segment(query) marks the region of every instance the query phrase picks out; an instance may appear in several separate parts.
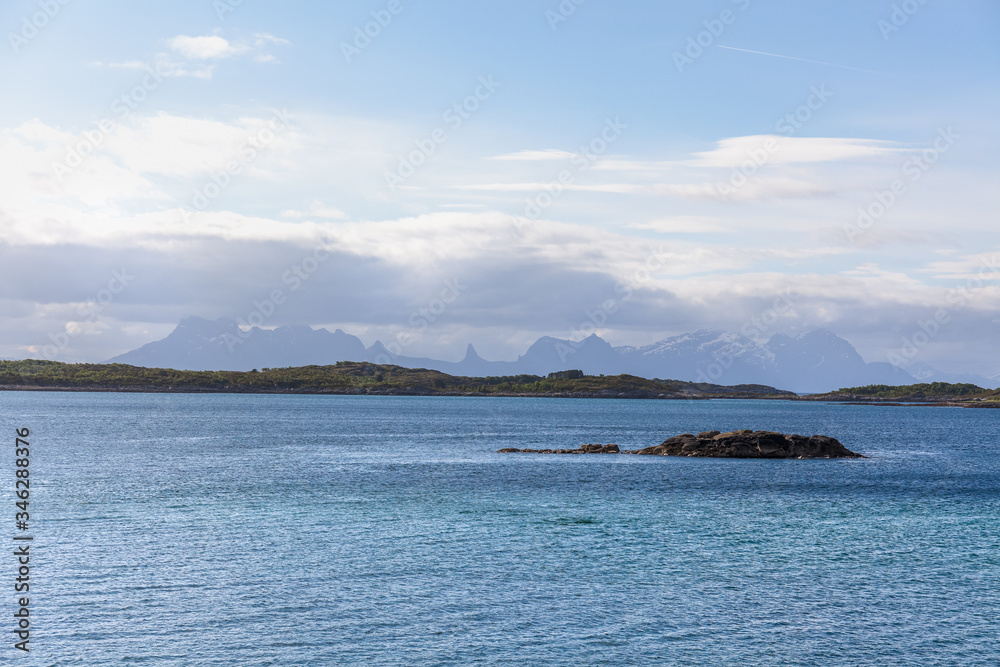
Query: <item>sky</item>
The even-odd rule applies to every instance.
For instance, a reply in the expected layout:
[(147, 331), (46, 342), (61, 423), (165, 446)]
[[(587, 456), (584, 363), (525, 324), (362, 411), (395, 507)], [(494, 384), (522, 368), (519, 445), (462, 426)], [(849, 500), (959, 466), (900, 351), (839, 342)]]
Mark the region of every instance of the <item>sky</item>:
[(512, 360), (540, 335), (578, 339), (595, 332), (614, 345), (639, 345), (702, 328), (748, 333), (759, 340), (825, 328), (851, 341), (868, 361), (922, 362), (949, 371), (1000, 375), (1000, 238), (997, 232), (1000, 87), (1000, 5), (993, 0), (644, 2), (488, 0), (472, 3), (396, 0), (345, 3), (188, 0), (154, 4), (107, 0), (9, 0), (0, 6), (0, 308), (0, 357), (96, 362), (164, 337), (185, 317), (234, 318), (246, 326), (320, 325), (396, 346), (404, 355), (459, 360), (471, 341), (485, 359)]

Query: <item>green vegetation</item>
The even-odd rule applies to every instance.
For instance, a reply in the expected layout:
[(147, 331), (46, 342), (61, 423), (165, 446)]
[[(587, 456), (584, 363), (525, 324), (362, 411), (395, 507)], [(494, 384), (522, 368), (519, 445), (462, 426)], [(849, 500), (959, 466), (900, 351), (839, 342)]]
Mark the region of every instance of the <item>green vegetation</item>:
[(667, 380), (651, 380), (629, 375), (594, 377), (575, 372), (556, 373), (544, 378), (533, 375), (475, 378), (453, 376), (433, 370), (406, 368), (362, 362), (341, 362), (331, 366), (310, 366), (291, 368), (268, 368), (246, 372), (224, 371), (185, 371), (139, 367), (122, 364), (69, 364), (47, 361), (28, 360), (24, 361), (0, 361), (0, 389), (59, 389), (109, 391), (149, 391), (380, 394), (467, 394), (488, 395), (495, 394), (622, 396), (641, 398), (715, 396), (739, 397), (760, 396), (789, 396), (793, 394), (760, 385), (740, 385), (732, 387)]
[(861, 387), (843, 388), (824, 396), (834, 397), (842, 396), (900, 400), (915, 399), (966, 398), (996, 396), (998, 392), (985, 389), (976, 385), (964, 383), (960, 384), (935, 382), (901, 386), (873, 385)]

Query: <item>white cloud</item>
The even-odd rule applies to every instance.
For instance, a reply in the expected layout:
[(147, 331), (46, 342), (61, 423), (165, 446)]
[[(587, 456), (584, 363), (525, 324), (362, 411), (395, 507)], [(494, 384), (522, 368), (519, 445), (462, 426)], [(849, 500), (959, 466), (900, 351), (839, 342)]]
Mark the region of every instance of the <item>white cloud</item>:
[(211, 79), (217, 66), (198, 63), (196, 64), (190, 64), (178, 62), (172, 59), (168, 54), (160, 53), (155, 57), (154, 69), (164, 76), (177, 78), (182, 77), (188, 77), (204, 79)]
[[(857, 138), (815, 138), (768, 135), (752, 135), (718, 140), (712, 150), (697, 152), (678, 160), (644, 160), (623, 156), (603, 156), (595, 160), (585, 170), (575, 169), (573, 181), (561, 186), (561, 191), (657, 197), (666, 196), (689, 200), (737, 203), (826, 198), (863, 187), (886, 172), (885, 158), (904, 156), (915, 151), (894, 142)], [(542, 177), (549, 180), (521, 180), (516, 178), (509, 181), (498, 180), (452, 185), (453, 189), (500, 193), (541, 192), (552, 189), (555, 174)], [(549, 149), (540, 151), (524, 151), (491, 157), (487, 160), (530, 163), (573, 158), (575, 153)], [(859, 175), (859, 161), (866, 161), (864, 178)], [(517, 172), (523, 176), (530, 167), (525, 166)], [(613, 173), (614, 181), (603, 180)]]
[[(494, 183), (459, 185), (453, 187), (460, 190), (471, 190), (505, 192), (542, 192), (553, 188), (552, 183), (538, 182), (528, 182), (526, 183)], [(579, 184), (570, 183), (561, 186), (561, 190), (587, 192), (624, 193), (634, 193), (650, 190), (647, 186), (611, 183), (605, 184)]]
[(284, 218), (300, 219), (309, 218), (317, 218), (337, 220), (344, 220), (348, 218), (348, 215), (339, 209), (329, 206), (318, 200), (314, 200), (307, 210), (300, 210), (292, 209), (283, 211), (280, 216)]
[(250, 49), (246, 44), (233, 44), (223, 37), (216, 35), (194, 37), (185, 35), (179, 35), (168, 40), (168, 45), (172, 50), (189, 59), (197, 60), (223, 59), (244, 53)]
[(671, 216), (640, 223), (631, 223), (625, 226), (630, 229), (652, 231), (665, 234), (678, 233), (716, 233), (725, 231), (725, 227), (719, 224), (720, 220), (716, 218), (705, 216)]
[[(64, 132), (36, 120), (13, 129), (0, 131), (0, 208), (10, 214), (14, 225), (24, 227), (25, 231), (35, 228), (41, 233), (50, 219), (71, 218), (81, 210), (112, 209), (124, 201), (138, 199), (155, 200), (162, 197), (162, 192), (140, 175), (124, 167), (102, 152), (91, 155), (73, 172), (59, 179), (53, 165), (64, 163), (73, 147), (84, 144), (80, 135)], [(103, 136), (90, 127), (91, 136)]]
[(125, 166), (137, 173), (162, 175), (178, 178), (187, 178), (223, 170), (234, 161), (241, 165), (241, 171), (249, 171), (259, 176), (267, 174), (267, 169), (260, 157), (265, 156), (273, 158), (294, 151), (299, 142), (299, 133), (292, 127), (281, 128), (270, 135), (272, 139), (264, 145), (258, 137), (270, 127), (268, 118), (242, 118), (229, 122), (179, 116), (162, 113), (155, 116), (138, 118), (122, 126), (108, 141), (107, 150), (121, 160)]
[(648, 172), (653, 173), (668, 170), (674, 170), (687, 164), (683, 162), (667, 161), (647, 161), (623, 159), (611, 157), (612, 158), (601, 158), (594, 163), (591, 168), (595, 170), (616, 171)]
[(268, 33), (254, 33), (255, 42), (255, 46), (262, 46), (268, 43), (283, 46), (292, 45), (289, 40), (272, 35)]
[[(157, 53), (152, 64), (139, 60), (132, 60), (119, 63), (107, 63), (107, 67), (113, 69), (144, 70), (155, 70), (161, 76), (178, 78), (183, 77), (189, 77), (205, 79), (211, 79), (216, 66), (199, 63), (191, 64), (179, 62), (167, 53)], [(95, 67), (101, 63), (94, 63)]]
[(827, 197), (838, 191), (834, 184), (786, 177), (776, 177), (754, 176), (738, 187), (729, 186), (724, 188), (727, 183), (723, 180), (710, 183), (684, 184), (659, 184), (654, 187), (655, 192), (686, 199), (709, 200), (724, 202), (746, 202), (785, 199)]
[(713, 150), (694, 153), (695, 158), (690, 163), (695, 166), (733, 168), (739, 167), (749, 160), (774, 164), (835, 162), (900, 155), (910, 150), (902, 147), (894, 142), (867, 139), (788, 137), (776, 135), (752, 135), (718, 140)]
[[(146, 211), (179, 202), (170, 192), (181, 192), (182, 201), (190, 203), (192, 188), (203, 185), (207, 178), (236, 163), (241, 171), (232, 180), (244, 180), (248, 185), (261, 179), (272, 180), (289, 169), (299, 145), (299, 131), (292, 125), (263, 136), (262, 132), (276, 126), (275, 117), (243, 118), (225, 122), (160, 114), (152, 117), (133, 117), (114, 123), (110, 135), (97, 131), (96, 126), (85, 127), (86, 134), (65, 132), (35, 120), (0, 132), (0, 211), (10, 219), (4, 234), (30, 238), (33, 234), (49, 243), (60, 239), (62, 225), (87, 219), (98, 228), (106, 227), (109, 220), (128, 216), (126, 211)], [(316, 211), (327, 216), (334, 216), (334, 209)]]
[[(144, 69), (148, 66), (145, 62), (138, 60), (132, 60), (119, 63), (108, 63), (107, 67), (114, 69), (133, 69), (135, 70)], [(92, 66), (99, 67), (103, 65), (100, 61), (92, 63)]]
[(528, 150), (507, 154), (490, 157), (489, 160), (514, 161), (539, 161), (562, 160), (570, 159), (576, 157), (576, 153), (555, 149), (547, 149), (543, 150)]
[(1000, 247), (993, 251), (962, 256), (953, 260), (932, 262), (921, 272), (933, 274), (935, 279), (944, 280), (955, 280), (974, 284), (984, 281), (1000, 281)]
[(160, 75), (170, 77), (186, 77), (211, 79), (217, 66), (204, 61), (218, 61), (252, 53), (254, 62), (267, 63), (277, 62), (277, 58), (266, 50), (269, 45), (278, 46), (289, 46), (291, 41), (266, 33), (255, 33), (253, 37), (252, 43), (231, 41), (217, 34), (201, 36), (178, 35), (167, 40), (167, 46), (173, 53), (157, 53), (152, 64), (142, 60), (134, 59), (118, 63), (104, 63), (96, 61), (89, 64), (95, 67), (104, 66), (115, 69), (129, 69), (140, 70), (154, 68)]

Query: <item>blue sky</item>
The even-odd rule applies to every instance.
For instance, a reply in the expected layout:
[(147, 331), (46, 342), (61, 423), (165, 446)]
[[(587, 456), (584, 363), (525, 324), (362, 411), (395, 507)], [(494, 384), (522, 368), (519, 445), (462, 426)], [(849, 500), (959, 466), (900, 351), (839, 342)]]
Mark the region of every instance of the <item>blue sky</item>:
[[(1000, 322), (996, 235), (1000, 6), (993, 2), (599, 2), (370, 2), (350, 4), (188, 1), (160, 3), (5, 2), (0, 13), (5, 40), (0, 51), (0, 250), (4, 255), (0, 356), (99, 361), (167, 334), (182, 316), (259, 318), (268, 327), (294, 323), (343, 328), (367, 341), (405, 339), (406, 354), (458, 358), (470, 340), (488, 358), (513, 358), (540, 334), (569, 338), (593, 328), (614, 344), (641, 344), (697, 328), (738, 330), (784, 293), (796, 304), (761, 336), (825, 327), (849, 339), (873, 362), (914, 343), (905, 361), (996, 374)], [(415, 328), (413, 314), (431, 303), (448, 279), (469, 287), (427, 326)], [(320, 245), (330, 254), (294, 289), (286, 276)], [(286, 298), (272, 312), (265, 302), (276, 289)], [(74, 146), (91, 153), (70, 166)], [(355, 41), (367, 25), (374, 38)]]

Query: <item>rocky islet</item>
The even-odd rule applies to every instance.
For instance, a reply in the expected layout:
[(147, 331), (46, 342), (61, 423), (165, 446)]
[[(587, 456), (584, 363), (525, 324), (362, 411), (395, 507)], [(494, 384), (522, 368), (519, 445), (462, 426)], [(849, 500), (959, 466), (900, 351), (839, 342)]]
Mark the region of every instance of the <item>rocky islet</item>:
[(661, 444), (637, 450), (621, 450), (617, 444), (586, 444), (576, 449), (528, 449), (508, 448), (497, 450), (502, 453), (587, 454), (620, 454), (728, 458), (816, 459), (821, 458), (866, 458), (848, 449), (835, 438), (822, 435), (806, 436), (767, 431), (738, 430), (724, 433), (717, 431), (707, 431), (696, 434), (686, 433), (668, 438)]

